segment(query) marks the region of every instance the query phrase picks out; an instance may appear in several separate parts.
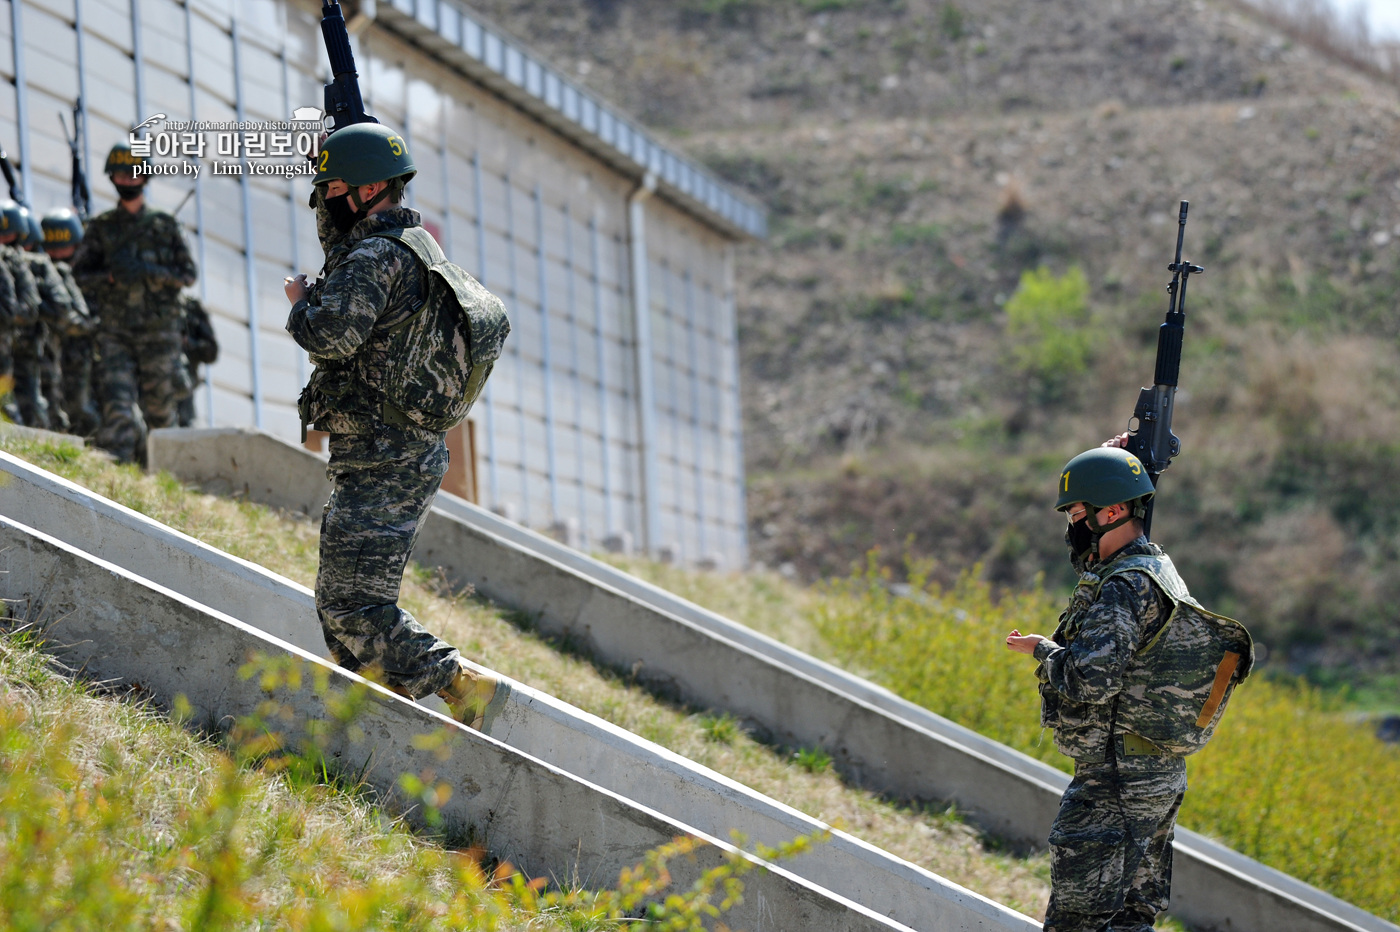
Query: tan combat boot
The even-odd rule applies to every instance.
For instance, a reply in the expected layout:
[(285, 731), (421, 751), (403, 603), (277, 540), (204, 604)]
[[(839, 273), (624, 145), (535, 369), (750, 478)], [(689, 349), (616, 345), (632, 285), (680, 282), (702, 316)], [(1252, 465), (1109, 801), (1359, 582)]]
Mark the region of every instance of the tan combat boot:
[(505, 706), (511, 691), (509, 684), (501, 681), (488, 671), (473, 669), (460, 660), (460, 668), (453, 680), (447, 687), (437, 693), (447, 704), (453, 718), (476, 730), (488, 732), (496, 716)]

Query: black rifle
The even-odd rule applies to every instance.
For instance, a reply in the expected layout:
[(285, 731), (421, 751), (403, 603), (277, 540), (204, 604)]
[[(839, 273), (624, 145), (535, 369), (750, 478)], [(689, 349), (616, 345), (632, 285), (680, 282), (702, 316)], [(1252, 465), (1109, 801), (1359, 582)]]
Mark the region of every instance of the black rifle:
[(23, 190), (15, 175), (14, 169), (2, 144), (0, 144), (0, 169), (8, 185), (10, 199), (21, 205), (28, 206)]
[(90, 193), (81, 155), (80, 143), (85, 129), (80, 99), (72, 110), (73, 122), (73, 135), (69, 138), (67, 126), (61, 110), (58, 115), (64, 135), (70, 149), (71, 163), (71, 179), (70, 198), (75, 211), (82, 222), (86, 223), (90, 214)]
[[(1126, 449), (1142, 461), (1154, 486), (1181, 448), (1180, 440), (1171, 431), (1175, 394), (1177, 389), (1184, 333), (1187, 282), (1190, 275), (1205, 272), (1204, 268), (1183, 260), (1182, 252), (1189, 202), (1184, 200), (1180, 204), (1178, 236), (1174, 261), (1167, 268), (1174, 274), (1168, 286), (1169, 306), (1165, 321), (1160, 327), (1153, 387), (1142, 388), (1129, 425), (1129, 437)], [(1154, 497), (1148, 504), (1144, 524), (1145, 531), (1150, 534)]]
[(324, 86), (324, 110), (333, 121), (332, 132), (357, 123), (378, 123), (377, 119), (365, 112), (358, 83), (358, 77), (344, 17), (337, 0), (323, 0), (321, 28), (333, 75), (332, 82)]

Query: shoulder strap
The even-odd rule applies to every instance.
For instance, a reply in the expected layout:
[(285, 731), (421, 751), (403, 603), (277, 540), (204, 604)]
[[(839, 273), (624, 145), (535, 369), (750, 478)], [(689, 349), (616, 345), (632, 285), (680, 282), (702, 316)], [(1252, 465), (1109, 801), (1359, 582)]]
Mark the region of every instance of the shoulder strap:
[(385, 238), (404, 244), (430, 271), (448, 260), (438, 243), (426, 229), (420, 226), (392, 228), (370, 234), (364, 238)]
[(1195, 601), (1168, 556), (1164, 554), (1143, 554), (1126, 557), (1114, 562), (1107, 572), (1100, 577), (1095, 592), (1095, 597), (1109, 579), (1130, 572), (1141, 572), (1147, 575), (1173, 603), (1187, 602), (1195, 605)]
[[(427, 230), (421, 227), (397, 227), (369, 234), (363, 239), (382, 238), (397, 242), (409, 249), (430, 273), (442, 263), (447, 261), (440, 247)], [(416, 320), (429, 307), (426, 298), (410, 315), (387, 329), (386, 333), (394, 333), (404, 329)]]

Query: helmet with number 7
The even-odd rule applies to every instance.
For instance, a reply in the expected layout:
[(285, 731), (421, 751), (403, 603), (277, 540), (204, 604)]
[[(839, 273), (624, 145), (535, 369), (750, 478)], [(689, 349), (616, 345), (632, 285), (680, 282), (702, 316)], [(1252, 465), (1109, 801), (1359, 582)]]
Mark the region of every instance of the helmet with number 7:
[(1142, 505), (1155, 493), (1155, 489), (1143, 463), (1134, 455), (1123, 449), (1115, 447), (1098, 447), (1082, 453), (1070, 460), (1061, 472), (1056, 511), (1064, 511), (1080, 501), (1089, 504), (1096, 510), (1138, 499)]
[(378, 123), (358, 123), (336, 130), (325, 139), (316, 162), (317, 171), (313, 182), (317, 185), (340, 179), (353, 188), (401, 177), (405, 183), (416, 174), (416, 167), (404, 138), (393, 129)]

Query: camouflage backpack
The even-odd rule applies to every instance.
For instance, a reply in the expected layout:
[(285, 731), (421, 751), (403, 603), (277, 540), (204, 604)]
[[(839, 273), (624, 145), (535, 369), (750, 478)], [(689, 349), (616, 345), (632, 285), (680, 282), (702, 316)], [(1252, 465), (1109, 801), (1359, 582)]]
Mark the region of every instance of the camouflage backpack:
[(1190, 594), (1167, 555), (1130, 555), (1115, 563), (1111, 571), (1098, 581), (1098, 590), (1111, 577), (1135, 570), (1148, 575), (1172, 603), (1168, 620), (1152, 638), (1136, 650), (1137, 663), (1127, 673), (1116, 711), (1117, 730), (1138, 736), (1165, 752), (1185, 756), (1200, 750), (1209, 741), (1223, 715), (1235, 686), (1248, 676), (1254, 660), (1252, 639), (1243, 624), (1205, 610)]
[(428, 292), (422, 307), (387, 331), (389, 364), (385, 379), (383, 415), (386, 424), (411, 425), (437, 432), (447, 431), (465, 419), (501, 353), (510, 327), (503, 303), (465, 271), (448, 260), (431, 234), (421, 227), (394, 228), (370, 235), (394, 240), (409, 248), (428, 270)]

